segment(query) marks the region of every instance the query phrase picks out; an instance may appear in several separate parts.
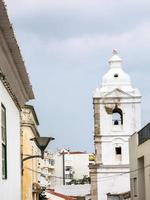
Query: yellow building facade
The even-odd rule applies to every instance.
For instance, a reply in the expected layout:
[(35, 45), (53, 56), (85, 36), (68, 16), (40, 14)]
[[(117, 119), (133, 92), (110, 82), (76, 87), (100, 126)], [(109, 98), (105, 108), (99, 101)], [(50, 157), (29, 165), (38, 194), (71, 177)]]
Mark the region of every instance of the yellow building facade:
[[(21, 117), (21, 124), (22, 142), (21, 140), (22, 146), (22, 159), (29, 156), (39, 155), (41, 154), (39, 149), (34, 142), (34, 141), (31, 140), (32, 138), (39, 137), (39, 133), (38, 132), (37, 127), (39, 124), (35, 111), (32, 105), (27, 105), (22, 108)], [(39, 175), (38, 170), (39, 172), (39, 159), (41, 158), (32, 158), (34, 159), (25, 160), (22, 164), (22, 200), (39, 200), (40, 186), (38, 183)]]

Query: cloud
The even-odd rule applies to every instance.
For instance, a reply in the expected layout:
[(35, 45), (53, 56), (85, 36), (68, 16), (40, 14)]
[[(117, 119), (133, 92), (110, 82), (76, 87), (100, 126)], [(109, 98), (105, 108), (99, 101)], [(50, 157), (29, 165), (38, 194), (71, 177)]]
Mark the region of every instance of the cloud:
[(110, 10), (117, 5), (121, 5), (116, 2), (111, 0), (107, 1), (103, 1), (99, 2), (98, 0), (93, 1), (81, 0), (75, 0), (77, 1), (71, 0), (54, 0), (56, 1), (50, 0), (31, 0), (33, 1), (27, 0), (21, 0), (23, 1), (14, 0), (13, 2), (10, 0), (6, 0), (7, 3), (12, 13), (13, 13), (16, 15), (23, 15), (26, 13), (31, 13), (29, 14), (35, 13), (33, 14), (38, 14), (42, 12), (64, 10), (80, 12), (89, 13), (96, 11), (105, 14), (105, 10), (109, 11)]
[[(110, 13), (116, 9), (117, 9), (118, 13), (121, 9), (125, 8), (129, 10), (132, 9), (134, 13), (135, 9), (133, 8), (141, 8), (141, 10), (146, 8), (150, 4), (149, 0), (142, 0), (144, 1), (136, 0), (131, 1), (129, 0), (123, 1), (121, 2), (113, 0), (109, 0), (101, 1), (97, 0), (93, 1), (87, 0), (75, 0), (77, 1), (71, 0), (31, 0), (33, 1), (27, 0), (22, 0), (20, 1), (16, 0), (10, 1), (12, 0), (6, 0), (6, 2), (14, 14), (24, 15), (24, 13), (33, 13), (34, 11), (34, 14), (44, 12), (42, 11), (70, 10), (81, 11), (85, 13), (87, 12), (90, 13), (95, 13), (95, 11), (100, 13), (101, 14), (105, 15), (112, 14)], [(105, 11), (110, 11), (106, 13)]]
[(108, 34), (110, 37), (112, 33), (113, 34), (123, 33), (127, 30), (131, 30), (139, 24), (149, 20), (150, 14), (150, 3), (148, 0), (142, 1), (129, 1), (120, 2), (112, 0), (101, 1), (97, 0), (93, 1), (81, 0), (74, 1), (76, 0), (54, 0), (56, 1), (49, 0), (41, 1), (43, 0), (21, 1), (13, 1), (7, 0), (9, 10), (17, 28), (25, 31), (35, 33), (39, 37), (45, 39), (52, 37), (57, 38), (63, 38), (74, 37), (74, 35), (79, 36), (87, 34)]
[(84, 58), (88, 57), (97, 51), (102, 51), (105, 49), (111, 49), (115, 47), (117, 47), (122, 50), (126, 50), (127, 52), (130, 50), (137, 50), (138, 47), (143, 48), (149, 48), (150, 36), (150, 23), (143, 23), (129, 31), (127, 31), (123, 33), (117, 34), (113, 34), (110, 36), (109, 34), (105, 34), (81, 35), (80, 37), (76, 36), (62, 39), (58, 38), (50, 38), (47, 40), (40, 40), (36, 35), (24, 32), (19, 32), (21, 36), (19, 37), (24, 38), (26, 38), (25, 42), (29, 45), (32, 44), (38, 48), (42, 49), (49, 55), (53, 58), (53, 57), (57, 56), (61, 57), (65, 59), (74, 59), (72, 58), (77, 59), (79, 60), (84, 57)]
[(23, 0), (7, 0), (8, 10), (14, 25), (19, 43), (21, 47), (23, 56), (30, 75), (36, 96), (36, 101), (33, 103), (36, 108), (40, 121), (40, 129), (42, 133), (56, 137), (55, 146), (70, 146), (75, 148), (92, 150), (93, 144), (92, 136), (93, 126), (92, 95), (93, 89), (100, 85), (102, 76), (108, 69), (107, 63), (113, 48), (117, 48), (120, 54), (123, 59), (125, 71), (131, 75), (132, 81), (136, 87), (140, 88), (143, 97), (143, 109), (144, 113), (143, 122), (147, 122), (150, 118), (145, 112), (149, 113), (148, 103), (150, 98), (147, 94), (149, 90), (149, 72), (150, 58), (149, 54), (150, 50), (150, 0), (119, 1), (115, 0), (96, 0), (92, 1), (88, 0)]

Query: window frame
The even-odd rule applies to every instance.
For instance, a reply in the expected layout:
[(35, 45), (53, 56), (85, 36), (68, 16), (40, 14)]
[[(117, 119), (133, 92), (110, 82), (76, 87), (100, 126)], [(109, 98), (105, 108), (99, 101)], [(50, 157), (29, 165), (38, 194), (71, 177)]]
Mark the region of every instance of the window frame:
[(133, 193), (134, 197), (137, 197), (138, 187), (137, 181), (137, 177), (134, 177), (133, 180)]
[(115, 153), (116, 155), (120, 155), (121, 157), (122, 153), (122, 147), (120, 145), (119, 147), (115, 147)]
[(7, 125), (6, 120), (6, 109), (4, 105), (2, 103), (1, 106), (1, 143), (2, 153), (1, 151), (2, 158), (1, 163), (2, 161), (2, 179), (5, 180), (7, 179), (7, 133), (6, 126), (7, 128), (6, 123)]
[[(112, 111), (112, 122), (114, 126), (121, 125), (123, 125), (123, 113), (121, 109), (116, 106)], [(120, 117), (120, 119), (115, 119), (113, 118), (115, 114), (118, 114)], [(116, 123), (116, 124), (115, 125), (115, 123)]]

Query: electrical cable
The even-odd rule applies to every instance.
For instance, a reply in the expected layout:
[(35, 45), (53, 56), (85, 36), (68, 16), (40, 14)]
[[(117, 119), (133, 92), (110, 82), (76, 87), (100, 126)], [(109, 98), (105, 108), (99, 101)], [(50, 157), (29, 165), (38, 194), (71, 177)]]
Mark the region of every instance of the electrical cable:
[[(135, 170), (130, 171), (126, 172), (119, 173), (111, 176), (107, 176), (101, 177), (96, 181), (91, 181), (94, 182), (99, 182), (99, 180), (107, 181), (105, 180), (115, 177), (121, 176), (125, 174), (130, 174), (130, 173), (144, 169), (148, 167), (150, 167), (150, 164), (149, 164), (145, 166), (137, 169)], [(47, 174), (45, 174), (41, 172), (37, 171), (27, 167), (24, 167), (24, 169), (27, 169), (34, 172), (39, 174), (43, 176), (43, 177), (47, 177)], [(63, 177), (62, 177), (51, 175), (51, 177), (61, 179), (63, 180)]]

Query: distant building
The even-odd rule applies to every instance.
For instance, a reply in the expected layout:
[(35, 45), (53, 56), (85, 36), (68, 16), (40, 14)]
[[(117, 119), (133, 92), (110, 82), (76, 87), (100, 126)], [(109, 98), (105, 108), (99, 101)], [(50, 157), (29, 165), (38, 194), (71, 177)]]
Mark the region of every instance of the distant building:
[(0, 0), (0, 113), (0, 124), (1, 128), (0, 139), (1, 144), (0, 147), (0, 199), (5, 200), (21, 200), (21, 151), (20, 134), (21, 136), (20, 127), (20, 111), (22, 106), (29, 100), (34, 98), (32, 89), (20, 51), (16, 40), (14, 34), (13, 29), (7, 15), (6, 8), (3, 1)]
[[(118, 194), (130, 191), (129, 166), (129, 159), (128, 140), (130, 135), (134, 132), (139, 130), (141, 126), (141, 96), (137, 88), (133, 87), (129, 76), (122, 68), (122, 59), (118, 55), (117, 51), (115, 49), (111, 58), (109, 61), (109, 69), (107, 73), (103, 76), (102, 83), (102, 87), (95, 90), (93, 96), (94, 120), (94, 140), (96, 160), (96, 164), (90, 167), (91, 169), (91, 190), (92, 200), (107, 200), (107, 193), (114, 194)], [(108, 199), (113, 198), (112, 194)]]
[[(37, 128), (38, 124), (39, 126), (39, 122), (35, 111), (32, 105), (26, 105), (22, 108), (21, 117), (21, 123), (22, 143), (22, 158), (24, 158), (28, 156), (40, 155), (41, 153), (35, 142), (30, 139), (37, 137), (39, 137), (40, 136), (38, 131)], [(23, 162), (22, 169), (22, 181), (23, 179), (22, 186), (22, 200), (39, 200), (40, 186), (38, 182), (39, 178), (39, 172), (38, 174), (39, 166), (39, 158), (32, 158), (34, 159), (30, 159)]]
[(108, 193), (107, 196), (107, 200), (131, 200), (130, 196), (131, 198), (130, 192), (125, 192), (127, 193), (122, 193), (118, 194), (120, 193), (114, 194), (112, 194)]
[(50, 188), (54, 186), (55, 182), (54, 172), (55, 170), (55, 161), (54, 154), (50, 152), (46, 151), (45, 150), (44, 159), (42, 160), (40, 160), (40, 184), (41, 186)]
[(89, 183), (89, 165), (90, 163), (94, 163), (95, 158), (93, 154), (89, 154), (85, 152), (74, 152), (66, 150), (61, 150), (54, 153), (46, 152), (45, 151), (45, 156), (44, 160), (42, 160), (40, 165), (41, 171), (41, 176), (40, 181), (41, 185), (51, 188), (55, 188), (55, 186), (72, 184), (76, 184)]
[(55, 185), (60, 185), (77, 184), (81, 184), (81, 181), (85, 178), (89, 178), (89, 163), (93, 161), (88, 160), (90, 159), (89, 158), (90, 154), (85, 152), (71, 151), (63, 150), (56, 154), (55, 155)]
[(130, 139), (130, 172), (131, 190), (131, 200), (149, 200), (150, 198), (150, 123), (149, 123), (139, 131), (132, 135)]

